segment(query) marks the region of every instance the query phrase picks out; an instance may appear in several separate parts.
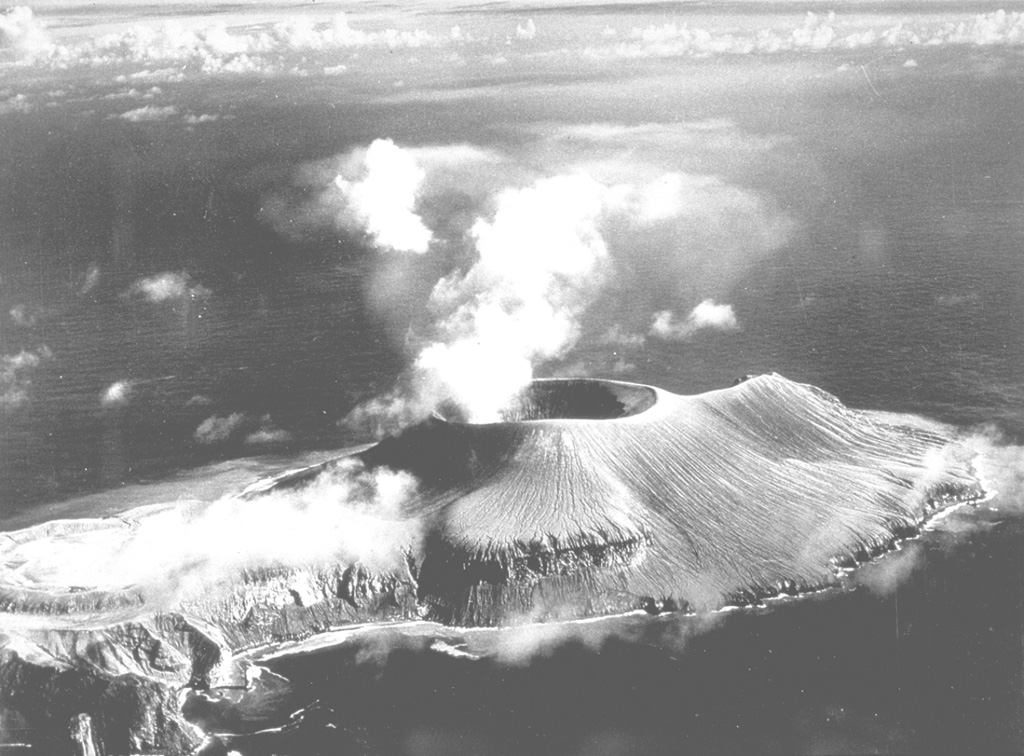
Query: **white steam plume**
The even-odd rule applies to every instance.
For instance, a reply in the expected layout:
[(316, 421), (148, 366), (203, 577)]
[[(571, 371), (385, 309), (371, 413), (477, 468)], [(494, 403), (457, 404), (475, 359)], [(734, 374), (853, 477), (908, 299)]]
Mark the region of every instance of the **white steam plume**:
[(337, 222), (344, 228), (366, 232), (377, 245), (402, 252), (425, 253), (433, 235), (414, 210), (418, 191), (426, 173), (418, 166), (413, 156), (387, 139), (377, 139), (366, 149), (353, 152), (333, 182), (343, 199)]
[(541, 179), (529, 187), (506, 190), (497, 196), (497, 208), (492, 220), (478, 219), (471, 230), (479, 257), (468, 273), (455, 273), (439, 281), (431, 294), (430, 306), (439, 319), (434, 336), (419, 352), (413, 367), (414, 392), (418, 401), (430, 406), (448, 398), (456, 402), (473, 422), (497, 420), (500, 408), (532, 378), (535, 363), (564, 355), (580, 337), (579, 317), (607, 279), (607, 249), (598, 227), (604, 209), (606, 188), (587, 176), (575, 175)]
[[(183, 501), (140, 508), (120, 515), (133, 527), (115, 528), (102, 526), (74, 529), (73, 534), (5, 544), (6, 568), (0, 565), (0, 580), (7, 584), (35, 587), (42, 585), (74, 585), (110, 589), (138, 585), (150, 603), (199, 596), (212, 586), (235, 578), (243, 568), (286, 566), (296, 569), (333, 562), (349, 564), (357, 561), (375, 571), (394, 569), (404, 564), (404, 550), (418, 546), (420, 524), (403, 516), (403, 504), (415, 493), (416, 482), (409, 474), (387, 470), (367, 471), (357, 459), (347, 459), (299, 490), (274, 491), (251, 499), (228, 497), (212, 502)], [(55, 521), (44, 526), (57, 536), (69, 521)]]
[(980, 430), (969, 439), (968, 443), (978, 455), (974, 463), (983, 485), (988, 492), (996, 495), (995, 504), (1001, 509), (1024, 510), (1024, 446), (1014, 445), (995, 427), (987, 427)]

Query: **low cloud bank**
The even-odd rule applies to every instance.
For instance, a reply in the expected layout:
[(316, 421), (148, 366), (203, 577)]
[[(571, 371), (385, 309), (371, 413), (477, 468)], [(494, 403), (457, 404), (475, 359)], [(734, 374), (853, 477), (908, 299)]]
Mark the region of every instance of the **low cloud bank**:
[[(373, 31), (354, 27), (344, 12), (327, 19), (302, 16), (275, 24), (254, 16), (253, 23), (230, 28), (219, 22), (191, 19), (138, 24), (126, 31), (64, 39), (52, 34), (28, 6), (19, 6), (0, 14), (0, 51), (10, 60), (57, 69), (137, 66), (154, 81), (176, 81), (194, 75), (315, 74), (344, 72), (346, 63), (328, 58), (363, 51), (407, 51), (412, 58), (428, 47), (465, 61), (471, 55), (479, 63), (512, 64), (554, 54), (607, 60), (688, 56), (693, 57), (811, 53), (864, 50), (905, 50), (951, 46), (983, 47), (1024, 45), (1024, 13), (1000, 11), (948, 20), (936, 14), (912, 13), (898, 23), (853, 11), (845, 15), (809, 13), (795, 25), (787, 16), (751, 15), (745, 27), (731, 23), (703, 28), (687, 19), (626, 29), (607, 28), (567, 47), (542, 49), (544, 40), (532, 18), (516, 24), (509, 32), (474, 37), (459, 27), (429, 32), (421, 28), (379, 28)], [(566, 34), (550, 35), (552, 45), (565, 45)]]
[(961, 21), (934, 21), (925, 16), (886, 26), (867, 26), (840, 18), (834, 12), (823, 16), (808, 12), (802, 23), (793, 28), (781, 29), (768, 27), (755, 30), (723, 30), (707, 29), (676, 22), (633, 28), (628, 39), (611, 46), (586, 48), (585, 55), (601, 58), (636, 58), (688, 56), (772, 54), (798, 52), (850, 51), (868, 49), (902, 49), (922, 47), (1018, 45), (1024, 43), (1024, 13), (1001, 10)]
[(388, 49), (419, 48), (436, 42), (433, 36), (422, 30), (402, 30), (391, 28), (371, 32), (352, 28), (344, 11), (324, 23), (300, 16), (291, 21), (230, 29), (218, 21), (201, 27), (188, 26), (178, 21), (165, 21), (158, 25), (139, 24), (126, 31), (58, 42), (29, 7), (19, 6), (0, 14), (0, 50), (9, 50), (22, 61), (60, 69), (78, 66), (161, 65), (171, 78), (179, 78), (182, 65), (203, 74), (266, 72), (280, 69), (285, 55), (294, 52), (311, 52), (375, 47)]

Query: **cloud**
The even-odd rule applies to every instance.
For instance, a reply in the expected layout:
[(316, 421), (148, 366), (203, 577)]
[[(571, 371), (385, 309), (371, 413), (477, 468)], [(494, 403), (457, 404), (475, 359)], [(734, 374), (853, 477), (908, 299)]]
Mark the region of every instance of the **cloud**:
[(399, 30), (391, 28), (376, 32), (368, 32), (352, 28), (344, 12), (335, 15), (328, 24), (318, 24), (309, 18), (301, 18), (290, 22), (278, 24), (273, 27), (272, 36), (274, 40), (289, 48), (299, 50), (319, 50), (333, 48), (356, 47), (378, 45), (394, 49), (403, 47), (416, 48), (432, 43), (434, 39), (430, 34), (422, 30)]
[(953, 308), (958, 308), (970, 305), (975, 305), (979, 303), (981, 299), (977, 292), (961, 293), (940, 295), (935, 298), (935, 303), (942, 307)]
[(183, 121), (189, 125), (195, 125), (211, 123), (220, 120), (220, 116), (216, 114), (199, 114), (189, 113), (184, 116)]
[(708, 329), (725, 331), (738, 330), (739, 324), (731, 305), (718, 305), (711, 299), (706, 299), (696, 306), (685, 319), (680, 320), (673, 312), (667, 310), (656, 313), (650, 327), (650, 335), (666, 340), (677, 341), (687, 340), (700, 330)]
[[(679, 150), (665, 151), (653, 136), (668, 127), (637, 128), (594, 124), (591, 135), (579, 138), (569, 159), (547, 139), (513, 157), (465, 146), (402, 148), (418, 165), (419, 204), (410, 211), (408, 191), (400, 206), (438, 236), (427, 262), (414, 269), (385, 260), (370, 291), (374, 307), (393, 323), (410, 355), (410, 365), (394, 391), (359, 406), (346, 420), (365, 431), (386, 432), (423, 418), (442, 403), (474, 422), (498, 420), (503, 405), (533, 377), (537, 368), (565, 359), (585, 335), (596, 345), (639, 348), (649, 335), (682, 340), (703, 329), (738, 329), (733, 309), (709, 299), (684, 318), (657, 311), (694, 288), (718, 293), (752, 264), (782, 245), (791, 226), (754, 191), (729, 184), (717, 177), (661, 168), (667, 160), (678, 159)], [(702, 133), (736, 140), (732, 124), (707, 122), (692, 126)], [(603, 332), (584, 334), (584, 314), (600, 301)], [(428, 294), (409, 285), (403, 278), (422, 276), (435, 269), (439, 278)], [(328, 191), (310, 209), (293, 208), (298, 227), (322, 211)], [(628, 360), (607, 363), (606, 370), (630, 370)], [(544, 165), (559, 171), (539, 178), (533, 165)], [(275, 222), (283, 225), (289, 213), (282, 205)], [(638, 147), (633, 137), (642, 132), (649, 144)], [(335, 191), (333, 207), (346, 205)], [(649, 270), (665, 271), (652, 282)], [(590, 366), (606, 365), (591, 358)]]
[(18, 56), (34, 56), (46, 54), (52, 51), (53, 47), (50, 37), (44, 26), (36, 19), (31, 8), (21, 6), (8, 9), (0, 16), (0, 51), (7, 50), (14, 52)]
[(178, 110), (176, 106), (171, 105), (167, 106), (159, 106), (150, 105), (131, 110), (112, 117), (134, 123), (151, 122), (163, 121), (178, 114)]
[(28, 96), (22, 93), (17, 94), (13, 94), (5, 98), (0, 98), (0, 115), (4, 115), (12, 113), (21, 114), (33, 113), (36, 109), (36, 105), (30, 100)]
[(140, 295), (150, 302), (157, 303), (185, 297), (188, 293), (188, 280), (183, 274), (168, 272), (137, 280), (129, 290), (130, 294)]
[(78, 293), (83, 296), (93, 291), (99, 283), (101, 278), (101, 271), (97, 264), (92, 264), (85, 273), (82, 279), (82, 283)]
[(54, 312), (54, 311), (42, 306), (36, 306), (20, 304), (11, 308), (9, 312), (12, 321), (20, 327), (29, 328), (33, 327), (43, 319)]
[(184, 81), (185, 75), (180, 68), (169, 67), (152, 70), (147, 69), (127, 74), (122, 74), (115, 77), (114, 81), (121, 83), (131, 82), (148, 83), (172, 83)]
[(408, 571), (404, 550), (419, 547), (421, 523), (404, 517), (403, 505), (416, 491), (416, 481), (407, 473), (364, 469), (358, 459), (343, 459), (298, 489), (281, 490), (244, 498), (225, 497), (212, 502), (181, 500), (122, 513), (132, 527), (108, 538), (87, 538), (67, 545), (58, 558), (44, 558), (50, 580), (58, 583), (107, 587), (137, 586), (153, 610), (182, 601), (201, 599), (212, 587), (237, 582), (243, 569), (286, 566), (295, 576), (298, 592), (315, 591), (303, 577), (303, 568), (326, 564), (345, 566), (356, 562), (372, 572)]
[(197, 442), (207, 445), (223, 443), (229, 440), (248, 421), (244, 413), (234, 413), (225, 417), (214, 415), (203, 421), (195, 430), (193, 437)]
[(151, 99), (163, 93), (159, 87), (153, 86), (144, 92), (134, 87), (129, 89), (110, 93), (103, 96), (102, 99), (106, 100), (129, 99)]
[(292, 434), (286, 430), (278, 429), (266, 429), (262, 428), (247, 435), (244, 442), (248, 446), (259, 446), (283, 444), (292, 441)]
[(717, 177), (704, 175), (695, 175), (679, 172), (667, 172), (646, 182), (638, 184), (626, 184), (616, 187), (616, 201), (620, 204), (622, 213), (642, 223), (651, 224), (676, 218), (693, 216), (705, 218), (720, 214), (713, 212), (712, 204), (721, 208), (728, 207), (740, 216), (758, 212), (761, 206), (758, 198), (748, 191), (727, 184)]
[(270, 415), (266, 414), (260, 420), (260, 427), (256, 430), (246, 435), (244, 442), (247, 446), (254, 446), (277, 445), (286, 443), (292, 441), (292, 434), (283, 429), (275, 428)]
[(100, 402), (103, 407), (108, 408), (118, 407), (127, 404), (131, 394), (132, 388), (132, 382), (127, 380), (122, 380), (114, 383), (107, 387), (101, 396)]
[(616, 323), (597, 339), (600, 344), (625, 347), (642, 347), (646, 340), (644, 335), (630, 332), (621, 324)]
[(139, 297), (151, 303), (158, 303), (171, 302), (186, 299), (198, 299), (208, 297), (211, 291), (200, 285), (193, 285), (186, 274), (174, 272), (164, 272), (135, 281), (122, 296), (129, 297)]
[(325, 24), (305, 15), (277, 24), (264, 23), (229, 29), (222, 21), (200, 26), (177, 19), (155, 24), (139, 23), (128, 30), (67, 40), (59, 45), (51, 43), (45, 29), (27, 8), (17, 8), (0, 17), (0, 40), (24, 61), (56, 68), (142, 65), (146, 68), (136, 74), (117, 74), (126, 80), (133, 76), (155, 81), (181, 81), (186, 75), (265, 73), (289, 71), (288, 58), (301, 60), (302, 54), (371, 47), (389, 49), (418, 48), (436, 43), (435, 37), (422, 30), (402, 30), (390, 28), (369, 32), (352, 28), (345, 13), (338, 13)]
[[(516, 25), (514, 34), (472, 37), (459, 26), (435, 34), (419, 28), (355, 28), (344, 12), (327, 19), (317, 15), (297, 15), (279, 23), (258, 19), (231, 27), (194, 15), (156, 22), (140, 21), (127, 30), (61, 35), (56, 42), (28, 7), (19, 7), (0, 15), (0, 49), (21, 62), (62, 70), (77, 67), (93, 70), (108, 68), (119, 77), (130, 77), (122, 69), (130, 65), (153, 81), (180, 81), (186, 77), (218, 75), (303, 75), (342, 71), (356, 52), (409, 50), (417, 54), (424, 48), (447, 48), (444, 52), (464, 51), (471, 60), (497, 65), (553, 54), (601, 59), (803, 53), (873, 49), (883, 50), (946, 45), (990, 46), (1024, 43), (1024, 14), (999, 11), (960, 21), (945, 21), (937, 14), (917, 14), (896, 25), (856, 11), (847, 16), (809, 14), (795, 24), (789, 14), (743, 14), (738, 25), (731, 14), (725, 23), (703, 15), (707, 29), (680, 22), (647, 25), (629, 30), (597, 29), (589, 46), (550, 50), (533, 50), (534, 44), (518, 47), (502, 42), (542, 40), (532, 18)], [(417, 65), (412, 55), (404, 62)]]
[(31, 374), (43, 361), (52, 357), (52, 353), (46, 346), (42, 346), (36, 351), (22, 350), (16, 354), (4, 355), (0, 360), (0, 409), (9, 410), (22, 406), (30, 399), (31, 379)]
[(798, 25), (781, 27), (707, 29), (676, 22), (633, 28), (628, 39), (609, 46), (588, 47), (583, 54), (600, 58), (632, 58), (727, 55), (771, 54), (801, 52), (848, 51), (862, 49), (903, 49), (913, 47), (1018, 45), (1024, 43), (1024, 13), (1001, 10), (961, 21), (942, 21), (926, 15), (892, 25), (866, 26), (864, 17), (857, 14), (841, 19), (831, 12), (822, 16), (809, 11)]
[(338, 217), (340, 225), (366, 232), (378, 246), (404, 252), (425, 253), (433, 237), (414, 210), (419, 189), (425, 175), (412, 156), (388, 139), (377, 139), (364, 150), (355, 150), (333, 181), (342, 202)]
[(543, 177), (526, 186), (505, 188), (490, 200), (493, 212), (473, 219), (466, 235), (473, 247), (469, 262), (438, 280), (427, 299), (428, 322), (417, 323), (407, 340), (413, 350), (412, 365), (398, 391), (364, 404), (348, 417), (350, 424), (380, 432), (420, 419), (441, 403), (451, 402), (474, 423), (494, 420), (507, 401), (533, 377), (534, 365), (563, 356), (575, 344), (581, 333), (580, 317), (608, 279), (608, 250), (599, 228), (610, 203), (608, 188), (584, 174)]
[(526, 25), (517, 25), (516, 32), (516, 37), (521, 40), (531, 40), (535, 38), (537, 33), (537, 28), (532, 18), (527, 20)]
[[(597, 345), (642, 347), (655, 312), (695, 289), (718, 295), (734, 278), (785, 243), (792, 224), (759, 193), (712, 175), (665, 169), (697, 151), (706, 159), (710, 139), (716, 154), (735, 156), (747, 166), (752, 155), (768, 152), (773, 143), (763, 138), (744, 152), (744, 135), (729, 121), (704, 121), (682, 124), (586, 124), (551, 128), (511, 154), (464, 144), (405, 147), (381, 139), (336, 158), (301, 166), (290, 187), (265, 197), (262, 214), (279, 233), (298, 239), (336, 229), (363, 234), (375, 246), (427, 254), (379, 256), (368, 292), (372, 306), (406, 348), (410, 361), (395, 390), (359, 406), (347, 419), (351, 425), (380, 434), (425, 417), (440, 404), (450, 401), (472, 420), (496, 419), (503, 404), (531, 378), (538, 367), (565, 359), (585, 334)], [(661, 332), (732, 327), (713, 301), (697, 309), (685, 326), (666, 320)], [(605, 333), (584, 334), (584, 313), (599, 301), (603, 310), (595, 321)], [(630, 309), (617, 323), (608, 290)], [(606, 369), (630, 370), (630, 362), (620, 359)], [(665, 271), (654, 282), (644, 271)], [(539, 176), (538, 165), (551, 172)]]
[(431, 295), (430, 308), (440, 317), (433, 337), (419, 352), (413, 364), (417, 394), (431, 402), (452, 398), (473, 421), (494, 420), (500, 407), (532, 378), (534, 363), (564, 355), (580, 336), (579, 317), (607, 278), (607, 249), (598, 227), (605, 205), (605, 187), (586, 176), (577, 175), (542, 179), (525, 188), (507, 189), (498, 195), (493, 219), (478, 219), (470, 230), (479, 258), (464, 275), (457, 272), (439, 281)]
[[(509, 166), (501, 155), (467, 144), (400, 146), (387, 139), (379, 139), (365, 147), (359, 147), (329, 159), (300, 165), (295, 172), (289, 187), (270, 192), (263, 200), (261, 215), (281, 235), (298, 241), (320, 238), (326, 232), (342, 231), (366, 236), (371, 243), (394, 250), (393, 244), (413, 253), (425, 252), (433, 240), (436, 229), (451, 232), (453, 218), (461, 214), (451, 212), (451, 196), (472, 197), (474, 203), (491, 192), (495, 183), (509, 178)], [(379, 227), (382, 234), (376, 238), (370, 231)], [(392, 241), (392, 245), (378, 243), (379, 238)], [(461, 227), (455, 233), (462, 235), (469, 229)], [(390, 219), (396, 222), (392, 228), (385, 228)]]

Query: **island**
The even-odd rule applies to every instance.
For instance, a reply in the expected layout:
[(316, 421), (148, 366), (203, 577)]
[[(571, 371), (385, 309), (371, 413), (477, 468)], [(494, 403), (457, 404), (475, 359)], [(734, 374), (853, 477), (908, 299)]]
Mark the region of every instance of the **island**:
[(184, 501), (137, 508), (114, 517), (53, 521), (0, 535), (0, 718), (29, 745), (58, 753), (217, 753), (224, 740), (210, 737), (231, 718), (234, 691), (260, 686), (260, 659), (339, 641), (354, 629), (364, 634), (406, 626), (442, 638), (473, 628), (502, 628), (627, 614), (702, 613), (835, 586), (844, 572), (913, 536), (934, 512), (984, 496), (968, 450), (949, 426), (914, 416), (851, 409), (823, 390), (767, 373), (722, 389), (688, 397), (641, 384), (589, 379), (534, 380), (492, 423), (468, 423), (452, 406), (377, 443), (314, 466), (282, 473), (219, 501)]

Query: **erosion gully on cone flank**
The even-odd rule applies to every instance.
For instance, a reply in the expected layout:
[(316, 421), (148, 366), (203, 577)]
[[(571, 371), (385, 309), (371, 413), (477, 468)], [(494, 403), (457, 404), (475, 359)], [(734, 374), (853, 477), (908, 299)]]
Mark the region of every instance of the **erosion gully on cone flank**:
[[(60, 564), (80, 549), (116, 554), (173, 504), (138, 509), (114, 519), (54, 521), (0, 536), (0, 712), (13, 712), (31, 729), (86, 713), (100, 717), (98, 738), (125, 751), (185, 752), (198, 741), (180, 716), (179, 687), (200, 691), (231, 682), (240, 675), (236, 661), (255, 650), (354, 624), (425, 620), (455, 626), (493, 626), (621, 613), (637, 609), (703, 611), (827, 585), (841, 568), (866, 559), (910, 535), (936, 508), (982, 496), (969, 454), (947, 427), (918, 418), (852, 410), (819, 389), (769, 374), (698, 396), (681, 396), (643, 385), (599, 380), (535, 380), (503, 413), (503, 421), (475, 425), (441, 413), (359, 452), (253, 485), (235, 499), (241, 504), (295, 494), (325, 478), (359, 480), (385, 470), (414, 480), (387, 527), (395, 533), (393, 553), (353, 554), (238, 565), (190, 582), (188, 558), (156, 582), (119, 565), (94, 585), (71, 583)], [(120, 705), (124, 722), (103, 712)]]

